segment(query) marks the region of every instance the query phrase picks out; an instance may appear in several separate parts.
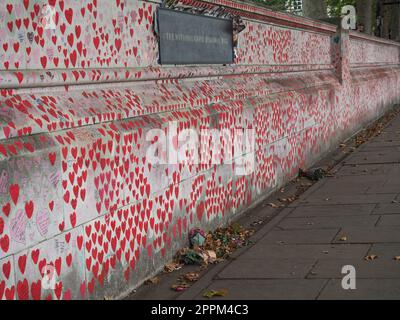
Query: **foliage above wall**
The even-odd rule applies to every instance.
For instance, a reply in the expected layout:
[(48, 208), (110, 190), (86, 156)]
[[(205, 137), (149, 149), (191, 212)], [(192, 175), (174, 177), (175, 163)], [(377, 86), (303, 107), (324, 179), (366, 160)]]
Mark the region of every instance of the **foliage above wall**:
[(356, 0), (327, 0), (328, 14), (329, 16), (334, 17), (340, 17), (341, 15), (341, 8), (346, 5), (351, 5), (355, 6), (356, 4)]
[[(355, 5), (356, 0), (326, 0), (327, 8), (327, 14), (331, 17), (340, 17), (341, 8), (346, 5)], [(293, 5), (295, 1), (293, 0), (250, 0), (250, 1), (265, 5), (275, 10), (289, 11), (289, 10)], [(316, 2), (324, 0), (313, 0)]]

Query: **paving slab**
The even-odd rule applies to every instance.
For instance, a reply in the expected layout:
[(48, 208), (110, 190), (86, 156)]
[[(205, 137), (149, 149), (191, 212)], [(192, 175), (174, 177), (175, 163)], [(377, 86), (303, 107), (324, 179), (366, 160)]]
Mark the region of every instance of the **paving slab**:
[[(278, 226), (280, 228), (284, 230), (303, 229), (313, 229), (332, 228), (349, 227), (354, 226), (373, 227), (377, 223), (380, 218), (379, 216), (372, 216), (374, 215), (366, 216), (355, 215), (353, 216), (337, 216), (319, 217), (315, 217), (295, 218), (289, 217), (283, 220)], [(398, 215), (398, 220), (397, 222), (400, 226), (400, 215)]]
[(364, 279), (375, 278), (379, 279), (383, 278), (390, 279), (397, 279), (396, 281), (400, 283), (400, 262), (392, 259), (383, 259), (378, 257), (374, 260), (368, 261), (361, 259), (322, 259), (317, 262), (307, 277), (313, 279), (319, 278), (320, 279), (342, 279), (347, 274), (342, 272), (342, 267), (349, 265), (354, 267), (356, 272), (356, 279), (366, 278)]
[(294, 258), (286, 259), (267, 259), (261, 256), (260, 259), (239, 259), (230, 263), (223, 271), (218, 274), (217, 279), (270, 279), (283, 278), (281, 279), (290, 278), (304, 278), (312, 268), (317, 260), (315, 259), (292, 259)]
[[(390, 203), (395, 200), (399, 193), (389, 194), (343, 194), (321, 195), (317, 192), (306, 199), (297, 203), (298, 206), (321, 205), (326, 205), (349, 204), (369, 204), (386, 203)], [(296, 204), (292, 204), (291, 206), (296, 206)]]
[(400, 140), (398, 139), (393, 140), (385, 138), (386, 139), (374, 140), (370, 142), (366, 142), (362, 149), (363, 150), (373, 151), (374, 148), (391, 147), (396, 147), (400, 146)]
[(331, 177), (326, 179), (324, 186), (340, 187), (353, 186), (357, 186), (361, 188), (368, 187), (372, 184), (382, 184), (390, 179), (389, 175), (381, 174), (379, 175), (364, 175), (360, 176), (355, 179), (351, 176), (337, 176)]
[[(336, 243), (391, 243), (395, 243), (400, 242), (400, 226), (392, 226), (388, 227), (384, 226), (378, 226), (376, 227), (346, 227), (342, 229), (337, 235), (333, 242)], [(343, 237), (348, 238), (343, 242)]]
[(391, 141), (386, 140), (384, 141), (377, 141), (372, 144), (366, 145), (360, 148), (359, 152), (379, 152), (396, 151), (400, 151), (400, 140)]
[[(369, 250), (369, 254), (373, 254), (378, 256), (378, 258), (383, 259), (395, 260), (395, 257), (400, 257), (400, 244), (386, 243), (379, 243), (377, 244), (373, 244)], [(400, 263), (400, 261), (397, 262)]]
[(356, 290), (343, 290), (340, 279), (331, 279), (327, 284), (319, 295), (318, 299), (323, 300), (396, 300), (400, 300), (400, 281), (395, 281), (392, 279), (378, 279), (374, 278), (370, 279), (356, 279)]
[[(399, 185), (397, 180), (396, 182), (390, 181), (388, 175), (384, 175), (359, 175), (356, 180), (353, 176), (340, 176), (333, 178), (327, 179), (325, 183), (318, 191), (318, 196), (323, 196), (346, 194), (351, 195), (367, 193), (393, 193), (395, 194), (399, 192), (400, 188), (394, 188)], [(376, 190), (376, 192), (372, 191)]]
[(400, 226), (400, 214), (394, 214), (392, 215), (384, 215), (380, 216), (377, 226), (396, 226)]
[(369, 215), (372, 213), (376, 206), (376, 204), (358, 204), (336, 205), (327, 205), (303, 206), (297, 207), (291, 212), (289, 216), (290, 218), (299, 217), (319, 217), (342, 216), (349, 216), (360, 215), (364, 216)]
[(260, 241), (261, 243), (280, 244), (286, 244), (295, 243), (299, 244), (316, 243), (331, 243), (340, 230), (339, 228), (334, 228), (332, 229), (324, 229), (302, 230), (289, 230), (291, 231), (274, 230), (266, 234)]
[(336, 172), (335, 176), (353, 176), (354, 180), (354, 176), (363, 175), (371, 176), (374, 175), (388, 175), (397, 173), (398, 175), (400, 168), (400, 164), (366, 164), (364, 165), (344, 165)]
[(346, 244), (342, 245), (340, 244), (336, 245), (326, 244), (293, 244), (287, 245), (258, 243), (260, 244), (253, 246), (241, 255), (240, 259), (259, 259), (261, 256), (269, 259), (314, 259), (337, 258), (357, 258), (361, 259), (366, 256), (369, 251), (370, 251), (371, 245), (367, 244), (358, 244), (352, 245)]
[[(288, 300), (315, 299), (326, 284), (326, 280), (316, 279), (311, 280), (299, 279), (280, 279), (278, 280), (270, 279), (268, 280), (216, 280), (200, 294), (192, 298), (195, 299), (206, 299), (201, 295), (208, 290), (213, 290), (226, 289), (227, 293), (225, 297), (218, 297), (213, 299), (220, 300), (247, 300), (251, 299), (256, 300)], [(307, 290), (303, 289), (307, 286)]]
[[(370, 187), (369, 185), (360, 183), (349, 183), (338, 181), (330, 181), (322, 186), (318, 191), (318, 196), (322, 196), (326, 197), (334, 195), (349, 194), (349, 193), (356, 194), (363, 194), (367, 192)], [(384, 183), (382, 182), (376, 182), (382, 184)]]
[(393, 182), (389, 183), (386, 183), (382, 185), (375, 185), (368, 187), (366, 191), (364, 192), (367, 194), (380, 194), (378, 193), (387, 194), (391, 194), (400, 192), (400, 183), (398, 182), (394, 183)]
[(390, 214), (400, 214), (400, 203), (396, 202), (394, 203), (379, 203), (374, 209), (372, 213), (373, 214), (381, 215)]
[(360, 152), (354, 153), (345, 160), (345, 164), (363, 164), (380, 163), (378, 164), (385, 163), (400, 163), (400, 151), (391, 149), (392, 150), (384, 150), (377, 152), (373, 150), (368, 152)]

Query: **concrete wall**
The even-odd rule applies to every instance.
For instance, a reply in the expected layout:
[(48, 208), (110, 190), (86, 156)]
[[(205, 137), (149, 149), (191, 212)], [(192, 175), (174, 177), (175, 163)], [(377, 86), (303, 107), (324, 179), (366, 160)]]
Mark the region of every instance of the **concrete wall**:
[[(239, 35), (238, 57), (235, 64), (227, 66), (161, 66), (157, 64), (158, 48), (152, 27), (158, 1), (117, 0), (63, 1), (7, 0), (0, 2), (0, 189), (0, 299), (88, 299), (120, 296), (137, 286), (163, 266), (179, 248), (187, 244), (187, 230), (196, 226), (211, 229), (224, 224), (275, 190), (297, 173), (299, 167), (307, 167), (365, 124), (379, 116), (400, 97), (399, 44), (354, 33), (337, 32), (334, 26), (228, 0), (180, 0), (179, 3), (207, 7), (223, 5), (226, 11), (243, 17), (247, 28)], [(171, 122), (176, 122), (178, 133), (185, 129), (255, 129), (255, 148), (232, 155), (232, 164), (150, 164), (146, 155), (149, 147), (159, 146), (159, 155), (168, 160), (168, 151), (177, 149), (176, 132), (164, 147), (160, 143)], [(41, 7), (48, 3), (55, 6), (57, 30), (44, 30), (41, 24)], [(41, 284), (44, 266), (54, 271), (55, 289), (48, 289)], [(237, 173), (242, 161), (254, 157), (254, 169), (244, 176)], [(150, 141), (145, 140), (148, 132), (156, 132)]]

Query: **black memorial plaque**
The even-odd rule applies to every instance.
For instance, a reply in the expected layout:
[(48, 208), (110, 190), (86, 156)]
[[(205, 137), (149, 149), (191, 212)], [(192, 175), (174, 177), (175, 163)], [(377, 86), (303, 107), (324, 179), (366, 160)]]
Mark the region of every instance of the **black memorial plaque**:
[(179, 65), (186, 64), (229, 64), (233, 63), (234, 56), (233, 49), (233, 35), (232, 20), (218, 18), (192, 14), (163, 8), (158, 8), (158, 29), (160, 41), (159, 46), (161, 64), (175, 64)]

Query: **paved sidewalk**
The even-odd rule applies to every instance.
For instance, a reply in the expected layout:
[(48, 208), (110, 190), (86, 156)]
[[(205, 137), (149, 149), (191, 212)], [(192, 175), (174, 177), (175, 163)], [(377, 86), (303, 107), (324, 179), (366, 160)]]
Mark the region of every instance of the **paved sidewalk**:
[[(400, 262), (394, 258), (400, 255), (400, 116), (396, 116), (383, 131), (380, 135), (365, 143), (336, 167), (334, 176), (326, 178), (315, 184), (262, 228), (254, 237), (255, 244), (251, 248), (243, 249), (232, 259), (211, 269), (194, 285), (180, 296), (179, 299), (201, 299), (205, 290), (216, 289), (227, 289), (228, 293), (224, 299), (400, 299)], [(343, 276), (341, 272), (343, 265), (353, 265), (356, 270), (356, 290), (343, 290), (341, 284)]]

